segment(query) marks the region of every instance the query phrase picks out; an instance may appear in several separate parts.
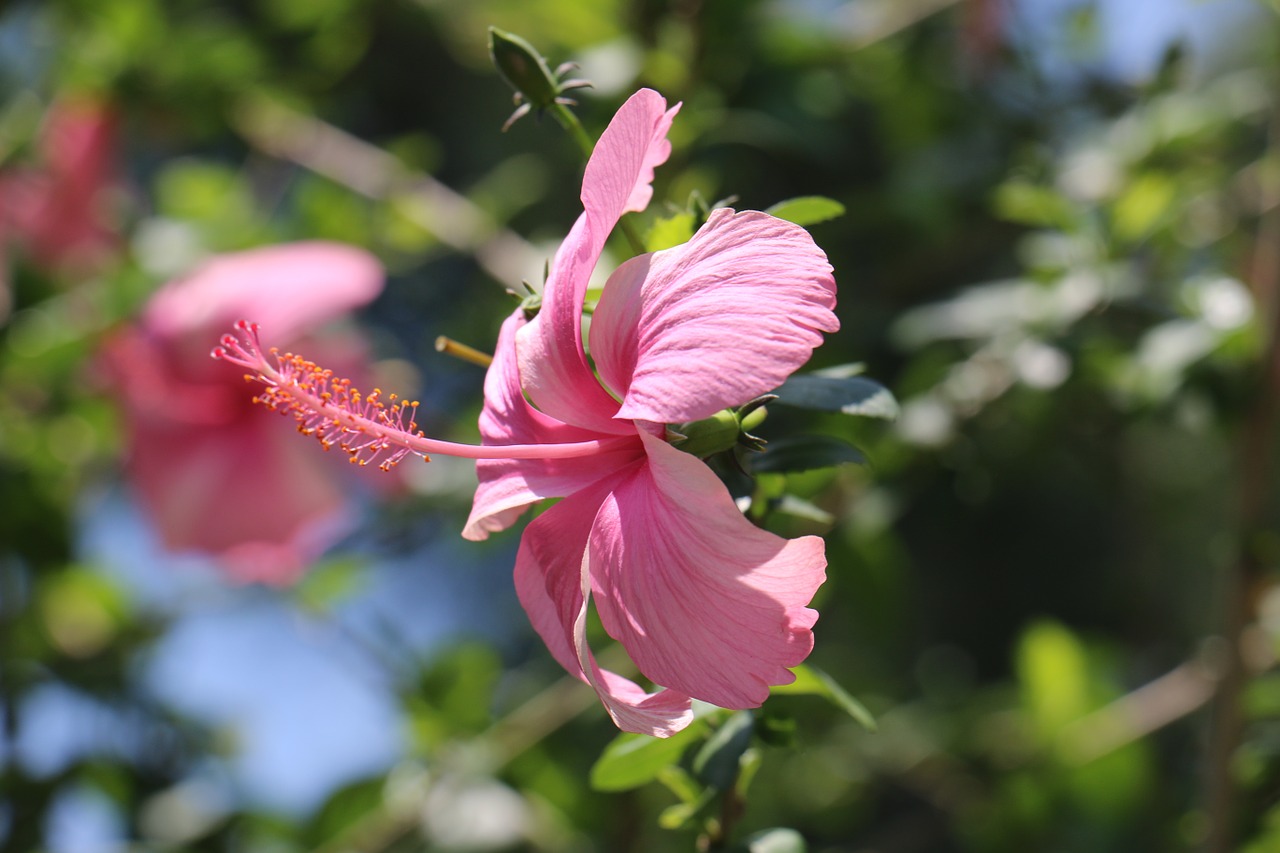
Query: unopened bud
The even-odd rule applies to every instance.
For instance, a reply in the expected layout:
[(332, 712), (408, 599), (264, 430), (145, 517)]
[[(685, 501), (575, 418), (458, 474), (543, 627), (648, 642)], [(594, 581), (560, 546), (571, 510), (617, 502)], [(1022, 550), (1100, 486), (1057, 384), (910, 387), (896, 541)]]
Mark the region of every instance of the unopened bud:
[(551, 71), (546, 61), (534, 47), (521, 37), (490, 26), (490, 54), (499, 73), (514, 90), (517, 109), (504, 125), (504, 130), (517, 120), (532, 110), (540, 112), (558, 104), (574, 104), (571, 100), (563, 96), (567, 90), (589, 86), (588, 82), (581, 80), (560, 80), (563, 74), (575, 67), (570, 63)]
[(705, 458), (734, 447), (738, 442), (740, 427), (737, 415), (733, 410), (725, 409), (720, 411), (706, 419), (679, 425), (668, 430), (668, 436), (674, 446), (699, 458)]

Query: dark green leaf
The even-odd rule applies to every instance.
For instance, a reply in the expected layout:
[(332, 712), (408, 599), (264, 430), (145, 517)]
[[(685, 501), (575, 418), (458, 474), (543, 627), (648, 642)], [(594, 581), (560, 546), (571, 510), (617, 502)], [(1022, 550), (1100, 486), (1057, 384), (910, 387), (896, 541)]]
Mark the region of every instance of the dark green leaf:
[(842, 439), (830, 436), (800, 436), (771, 441), (762, 453), (750, 457), (750, 467), (754, 473), (775, 473), (796, 472), (836, 466), (849, 463), (866, 464), (866, 459), (860, 450)]
[(842, 377), (807, 374), (791, 377), (774, 392), (778, 397), (776, 404), (868, 417), (891, 419), (896, 417), (899, 411), (898, 403), (890, 391), (878, 382), (861, 376), (848, 376)]
[(771, 693), (779, 695), (816, 695), (826, 698), (851, 716), (865, 728), (874, 731), (877, 727), (873, 717), (866, 707), (846, 691), (826, 673), (813, 667), (803, 664), (790, 670), (796, 675), (796, 680), (790, 684), (773, 686)]
[(593, 788), (604, 791), (621, 791), (638, 787), (654, 780), (664, 768), (679, 761), (684, 751), (704, 732), (705, 724), (700, 720), (696, 720), (686, 728), (666, 739), (630, 733), (621, 734), (609, 744), (591, 769), (590, 782)]
[(739, 762), (750, 743), (754, 725), (752, 715), (744, 710), (732, 715), (711, 737), (694, 758), (692, 770), (699, 780), (718, 790), (726, 790), (733, 786), (738, 774)]
[(823, 222), (844, 215), (845, 209), (842, 204), (832, 199), (820, 196), (808, 196), (794, 198), (777, 203), (766, 210), (769, 214), (801, 226), (807, 226)]
[(771, 746), (784, 747), (793, 747), (796, 739), (797, 725), (795, 718), (789, 715), (781, 714), (771, 710), (766, 706), (757, 713), (756, 730), (761, 741)]

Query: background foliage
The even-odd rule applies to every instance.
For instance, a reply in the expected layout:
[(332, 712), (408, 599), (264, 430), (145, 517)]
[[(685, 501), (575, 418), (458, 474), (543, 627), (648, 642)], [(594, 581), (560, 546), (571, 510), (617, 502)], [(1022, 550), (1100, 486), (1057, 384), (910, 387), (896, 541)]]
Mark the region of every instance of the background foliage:
[[(1279, 850), (1276, 645), (1275, 358), (1280, 258), (1276, 5), (1264, 2), (1069, 2), (1065, 0), (610, 0), (257, 0), (18, 0), (0, 7), (0, 169), (38, 165), (40, 121), (53, 102), (88, 97), (113, 114), (116, 181), (100, 203), (119, 241), (109, 260), (86, 271), (48, 263), (11, 231), (0, 354), (0, 835), (7, 850), (447, 850), (656, 851), (735, 843), (756, 851)], [(815, 357), (815, 368), (862, 361), (902, 402), (894, 423), (775, 407), (760, 434), (832, 435), (860, 446), (869, 463), (760, 478), (758, 495), (800, 495), (808, 510), (771, 521), (781, 533), (825, 532), (830, 566), (812, 663), (872, 711), (874, 732), (836, 703), (780, 690), (758, 714), (715, 717), (673, 744), (620, 741), (584, 686), (567, 681), (528, 629), (508, 587), (514, 535), (480, 546), (453, 544), (469, 503), (468, 471), (439, 462), (414, 471), (397, 494), (362, 494), (359, 528), (291, 591), (229, 585), (203, 560), (163, 554), (120, 481), (119, 419), (94, 365), (100, 341), (165, 281), (207, 254), (308, 237), (342, 240), (374, 250), (389, 268), (388, 290), (361, 317), (383, 369), (420, 394), (432, 433), (473, 440), (483, 371), (434, 352), (440, 333), (486, 349), (512, 303), (503, 289), (534, 279), (577, 212), (578, 155), (553, 121), (524, 119), (503, 135), (510, 94), (488, 61), (487, 26), (515, 32), (594, 82), (576, 110), (593, 135), (638, 84), (684, 102), (654, 199), (683, 208), (692, 193), (763, 209), (783, 199), (819, 194), (842, 203), (845, 215), (810, 226), (836, 267), (843, 327)]]

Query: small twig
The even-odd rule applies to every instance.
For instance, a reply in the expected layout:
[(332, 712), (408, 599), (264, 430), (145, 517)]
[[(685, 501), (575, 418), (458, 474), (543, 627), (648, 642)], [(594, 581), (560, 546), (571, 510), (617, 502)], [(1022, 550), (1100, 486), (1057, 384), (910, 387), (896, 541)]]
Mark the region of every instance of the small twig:
[(479, 350), (442, 335), (437, 337), (435, 344), (436, 351), (482, 367), (489, 367), (493, 360), (492, 356)]
[(1097, 760), (1166, 726), (1193, 713), (1211, 700), (1222, 677), (1222, 662), (1211, 655), (1204, 656), (1185, 662), (1169, 672), (1067, 726), (1059, 736), (1058, 746), (1064, 759), (1073, 764), (1081, 765)]
[(919, 0), (913, 3), (896, 0), (880, 0), (873, 3), (847, 3), (844, 7), (846, 17), (856, 16), (854, 20), (853, 34), (848, 41), (853, 49), (865, 48), (891, 37), (950, 7), (958, 4), (962, 0)]
[(256, 148), (275, 157), (288, 160), (324, 176), (361, 195), (378, 200), (405, 198), (404, 214), (448, 246), (474, 256), (483, 269), (505, 286), (521, 280), (544, 263), (540, 252), (517, 234), (498, 225), (486, 211), (430, 175), (410, 171), (391, 154), (317, 118), (310, 117), (260, 95), (242, 100), (231, 118), (238, 132)]

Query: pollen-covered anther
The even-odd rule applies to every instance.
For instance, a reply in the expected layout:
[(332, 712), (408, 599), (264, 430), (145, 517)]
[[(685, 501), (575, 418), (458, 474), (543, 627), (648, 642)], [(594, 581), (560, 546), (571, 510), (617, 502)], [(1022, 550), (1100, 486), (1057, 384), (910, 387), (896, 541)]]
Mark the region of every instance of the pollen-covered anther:
[(373, 463), (388, 471), (409, 454), (417, 454), (428, 460), (426, 453), (404, 446), (404, 439), (424, 436), (416, 423), (417, 402), (403, 401), (393, 393), (384, 404), (380, 388), (365, 396), (346, 378), (336, 377), (332, 371), (293, 353), (280, 353), (274, 348), (263, 352), (256, 325), (242, 321), (235, 326), (237, 334), (224, 336), (212, 353), (214, 358), (226, 360), (249, 369), (246, 379), (262, 383), (264, 389), (252, 399), (266, 408), (295, 418), (299, 432), (315, 437), (326, 450), (336, 446), (348, 453), (352, 463), (363, 466)]

